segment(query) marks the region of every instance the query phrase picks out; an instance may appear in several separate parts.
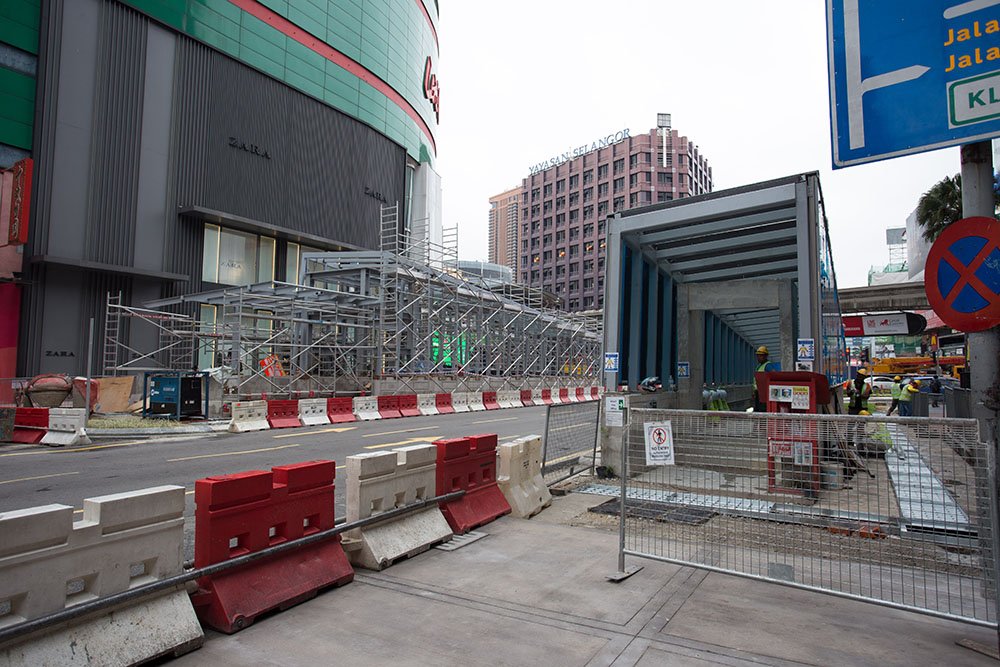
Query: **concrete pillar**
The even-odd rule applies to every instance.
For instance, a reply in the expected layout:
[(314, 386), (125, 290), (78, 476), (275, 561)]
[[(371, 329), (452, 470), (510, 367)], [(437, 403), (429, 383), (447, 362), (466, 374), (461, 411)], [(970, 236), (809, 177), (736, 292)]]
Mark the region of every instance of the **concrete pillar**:
[(779, 315), (781, 338), (780, 362), (782, 370), (791, 371), (795, 370), (795, 321), (792, 307), (793, 299), (792, 281), (783, 281), (780, 288), (781, 294), (779, 301)]

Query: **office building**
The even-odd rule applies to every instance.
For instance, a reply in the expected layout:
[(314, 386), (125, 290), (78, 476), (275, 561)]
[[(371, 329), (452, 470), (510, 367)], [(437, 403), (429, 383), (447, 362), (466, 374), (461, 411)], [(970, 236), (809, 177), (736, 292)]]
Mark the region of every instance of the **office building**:
[(712, 171), (705, 157), (694, 143), (671, 128), (669, 114), (659, 114), (657, 127), (637, 136), (624, 129), (535, 164), (522, 182), (516, 277), (519, 283), (559, 295), (566, 311), (589, 311), (603, 307), (606, 225), (607, 218), (616, 212), (709, 192), (713, 189)]
[(489, 225), (489, 262), (509, 267), (513, 271), (517, 271), (518, 223), (522, 189), (518, 187), (490, 198)]

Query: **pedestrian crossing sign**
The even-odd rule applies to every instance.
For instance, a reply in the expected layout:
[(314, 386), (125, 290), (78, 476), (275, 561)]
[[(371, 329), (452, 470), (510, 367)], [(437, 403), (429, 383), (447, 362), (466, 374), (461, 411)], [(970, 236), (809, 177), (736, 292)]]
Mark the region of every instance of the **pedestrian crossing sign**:
[(610, 373), (618, 373), (620, 370), (619, 357), (619, 353), (613, 352), (609, 352), (604, 354), (604, 371)]

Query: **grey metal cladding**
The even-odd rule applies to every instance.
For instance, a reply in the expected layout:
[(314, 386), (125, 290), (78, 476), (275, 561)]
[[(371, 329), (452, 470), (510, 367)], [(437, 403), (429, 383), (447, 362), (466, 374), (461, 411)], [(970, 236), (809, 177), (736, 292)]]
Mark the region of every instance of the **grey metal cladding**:
[(366, 194), (366, 188), (382, 194), (389, 205), (403, 200), (405, 172), (405, 150), (373, 129), (246, 66), (183, 38), (178, 53), (176, 99), (177, 109), (178, 182), (177, 201), (180, 206), (199, 206), (274, 225), (290, 233), (303, 232), (338, 242), (369, 248), (378, 247), (379, 200)]
[(98, 51), (94, 117), (86, 239), (88, 259), (115, 265), (133, 265), (137, 207), (145, 75), (146, 45), (148, 22), (143, 16), (116, 3), (104, 3), (101, 7), (101, 26)]

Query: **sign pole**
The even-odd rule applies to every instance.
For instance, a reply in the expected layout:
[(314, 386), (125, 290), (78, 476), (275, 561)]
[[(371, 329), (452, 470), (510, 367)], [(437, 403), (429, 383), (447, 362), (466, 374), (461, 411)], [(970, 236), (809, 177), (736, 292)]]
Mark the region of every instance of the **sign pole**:
[[(996, 429), (997, 409), (1000, 397), (1000, 329), (995, 327), (985, 331), (967, 333), (967, 353), (970, 367), (971, 405), (973, 416), (979, 421), (981, 437), (991, 449), (988, 461), (995, 468), (999, 454)], [(991, 142), (985, 141), (961, 146), (962, 208), (964, 217), (979, 216), (995, 218), (994, 180)], [(993, 552), (994, 582), (1000, 582), (1000, 554)], [(1000, 515), (1000, 506), (996, 489), (991, 489), (991, 496), (994, 501), (994, 515)], [(994, 468), (989, 477), (992, 483), (996, 485), (997, 475)], [(1000, 615), (1000, 591), (995, 591), (996, 603)], [(998, 627), (998, 650), (1000, 650), (1000, 627)]]

